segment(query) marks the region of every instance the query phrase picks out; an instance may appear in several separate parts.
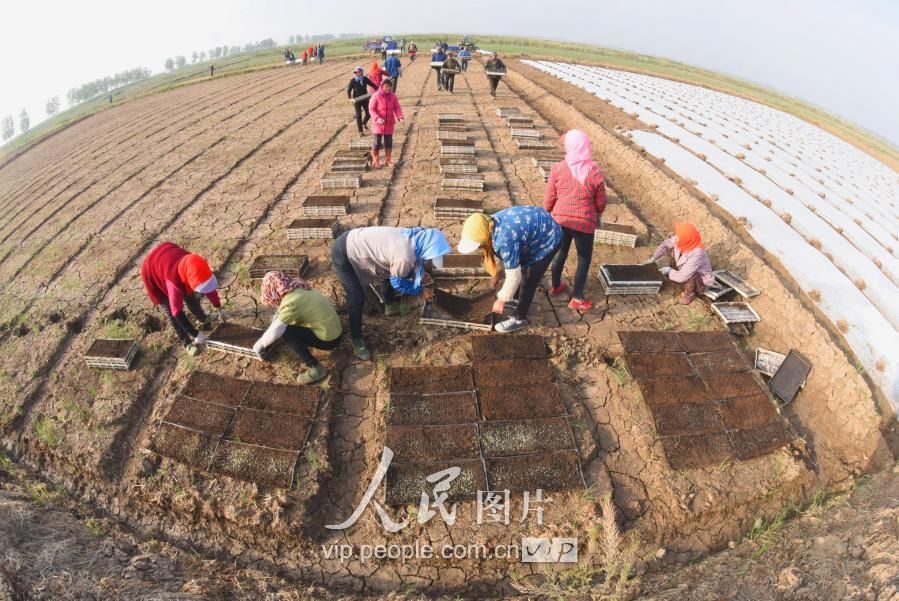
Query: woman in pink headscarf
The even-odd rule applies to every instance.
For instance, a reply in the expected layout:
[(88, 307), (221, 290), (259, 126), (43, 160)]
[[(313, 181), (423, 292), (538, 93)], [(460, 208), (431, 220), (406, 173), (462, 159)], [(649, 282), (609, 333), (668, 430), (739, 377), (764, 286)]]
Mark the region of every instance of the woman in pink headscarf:
[(560, 247), (552, 266), (552, 286), (550, 293), (555, 296), (563, 292), (568, 286), (560, 279), (573, 240), (575, 244), (578, 260), (571, 300), (568, 307), (580, 311), (590, 310), (594, 304), (584, 297), (584, 289), (592, 258), (594, 235), (606, 205), (606, 191), (603, 173), (593, 161), (589, 137), (581, 130), (571, 130), (562, 136), (566, 154), (564, 160), (553, 165), (545, 191), (543, 205), (562, 228), (562, 238)]

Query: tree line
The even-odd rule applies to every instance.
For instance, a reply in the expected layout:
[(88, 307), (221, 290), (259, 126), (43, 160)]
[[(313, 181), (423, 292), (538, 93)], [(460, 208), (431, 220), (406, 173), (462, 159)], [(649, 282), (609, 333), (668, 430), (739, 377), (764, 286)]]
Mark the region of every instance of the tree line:
[[(275, 48), (277, 44), (273, 39), (269, 38), (253, 43), (247, 43), (242, 46), (218, 46), (207, 51), (193, 51), (191, 57), (191, 64), (236, 55), (267, 49)], [(182, 68), (187, 65), (187, 58), (181, 54), (176, 56), (167, 58), (164, 63), (165, 69), (171, 72)]]
[[(71, 89), (67, 93), (67, 98), (70, 106), (72, 106), (108, 93), (118, 88), (150, 77), (151, 73), (149, 69), (142, 67), (137, 67), (132, 69), (120, 72), (113, 75), (104, 77)], [(58, 112), (58, 101), (56, 108)], [(56, 114), (50, 113), (48, 109), (48, 114)]]

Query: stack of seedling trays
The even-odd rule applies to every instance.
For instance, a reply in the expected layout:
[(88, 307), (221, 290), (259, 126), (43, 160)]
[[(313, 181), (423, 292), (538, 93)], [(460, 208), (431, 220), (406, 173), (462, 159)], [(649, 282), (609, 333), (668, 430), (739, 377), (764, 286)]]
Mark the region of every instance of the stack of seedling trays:
[(368, 165), (368, 161), (363, 159), (335, 159), (332, 163), (331, 168), (331, 172), (336, 173), (343, 173), (347, 172), (356, 174), (364, 172)]
[(496, 115), (502, 118), (507, 118), (514, 115), (518, 115), (521, 113), (521, 109), (517, 107), (498, 107), (496, 110)]
[(520, 139), (537, 140), (541, 139), (543, 134), (538, 130), (531, 128), (517, 128), (513, 126), (511, 129), (511, 134), (513, 139)]
[(441, 142), (441, 155), (444, 156), (465, 155), (472, 156), (476, 155), (474, 141), (468, 140), (464, 141), (460, 140), (446, 140)]
[(507, 123), (510, 127), (519, 128), (533, 128), (533, 118), (529, 116), (515, 115), (507, 118)]
[(756, 311), (746, 302), (713, 302), (711, 306), (714, 311), (724, 323), (730, 333), (740, 335), (748, 335), (755, 323), (762, 320)]
[(302, 207), (304, 216), (309, 217), (336, 217), (346, 215), (350, 202), (349, 196), (329, 196), (317, 195), (307, 197)]
[(600, 282), (606, 295), (655, 295), (659, 293), (664, 280), (655, 264), (642, 265), (638, 264), (609, 264), (600, 266), (599, 275)]
[(438, 125), (438, 132), (466, 132), (468, 129), (467, 125), (463, 122), (443, 122)]
[(490, 70), (486, 71), (486, 75), (489, 77), (503, 77), (506, 75), (506, 71), (488, 71)]
[(460, 113), (443, 113), (438, 115), (438, 125), (449, 124), (459, 124), (464, 123), (464, 116)]
[(445, 164), (441, 163), (440, 168), (441, 173), (446, 174), (462, 175), (467, 174), (475, 174), (479, 171), (477, 165), (473, 163), (451, 163)]
[(495, 324), (499, 319), (497, 315), (491, 311), (496, 297), (492, 291), (473, 298), (468, 298), (457, 296), (439, 289), (435, 289), (434, 300), (423, 305), (422, 312), (419, 323), (423, 325), (428, 325), (463, 329), (475, 331), (492, 331)]
[(434, 209), (434, 213), (435, 219), (448, 219), (463, 220), (472, 214), (483, 211), (483, 200), (467, 199), (438, 198), (435, 202)]
[(131, 339), (97, 339), (91, 345), (84, 357), (88, 367), (103, 369), (124, 370), (129, 370), (136, 355), (138, 346), (136, 341)]
[(746, 281), (727, 270), (717, 270), (713, 272), (716, 280), (736, 291), (739, 295), (746, 299), (754, 297), (760, 294), (760, 291), (749, 284)]
[(438, 140), (442, 141), (453, 140), (467, 141), (468, 139), (467, 133), (465, 131), (440, 129), (437, 135)]
[(219, 326), (210, 334), (206, 343), (208, 348), (245, 357), (261, 360), (271, 347), (267, 347), (261, 354), (253, 350), (253, 346), (264, 331), (260, 329), (250, 328), (235, 323), (224, 323)]
[(334, 156), (334, 161), (365, 161), (367, 162), (371, 160), (370, 145), (367, 141), (366, 146), (355, 149), (342, 149), (337, 151)]
[(637, 233), (634, 227), (622, 224), (602, 223), (599, 228), (595, 232), (595, 240), (600, 243), (622, 246), (633, 248), (636, 246), (637, 237)]
[(331, 218), (303, 218), (294, 220), (287, 228), (287, 240), (319, 239), (329, 239), (333, 238), (337, 225), (337, 221)]
[(441, 183), (441, 188), (445, 190), (463, 190), (484, 191), (484, 174), (472, 173), (474, 174), (445, 174)]
[(723, 284), (720, 281), (716, 280), (710, 285), (706, 286), (703, 292), (703, 296), (713, 301), (716, 301), (724, 297), (734, 290), (732, 288)]
[(532, 164), (536, 167), (550, 167), (556, 163), (564, 160), (564, 155), (559, 155), (545, 154), (531, 157)]
[(514, 139), (519, 150), (548, 150), (553, 148), (553, 145), (549, 143), (539, 139), (521, 138), (519, 137)]
[(443, 265), (439, 268), (434, 267), (433, 276), (436, 279), (460, 279), (475, 278), (482, 279), (491, 277), (483, 266), (483, 260), (480, 253), (474, 254), (448, 254), (443, 256)]
[(361, 172), (350, 173), (348, 172), (329, 172), (320, 178), (320, 185), (322, 190), (329, 189), (355, 189), (362, 187), (362, 179)]
[(349, 141), (349, 150), (371, 150), (371, 143), (369, 139), (365, 138), (354, 138)]
[(765, 348), (757, 347), (755, 355), (755, 360), (754, 365), (756, 370), (765, 375), (771, 377), (775, 374), (780, 367), (786, 357), (786, 355)]
[(271, 271), (283, 272), (289, 276), (298, 278), (302, 276), (308, 266), (308, 257), (305, 255), (265, 255), (256, 257), (249, 270), (251, 279), (259, 279), (263, 278), (265, 274)]

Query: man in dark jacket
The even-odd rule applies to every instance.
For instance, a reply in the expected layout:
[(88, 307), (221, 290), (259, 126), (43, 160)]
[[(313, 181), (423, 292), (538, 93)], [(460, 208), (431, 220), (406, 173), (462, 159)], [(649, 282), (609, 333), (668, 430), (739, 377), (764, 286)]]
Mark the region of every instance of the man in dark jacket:
[(441, 73), (442, 64), (447, 60), (447, 57), (443, 50), (438, 46), (432, 55), (431, 60), (431, 68), (435, 71), (437, 78), (437, 87), (438, 91), (443, 89), (443, 79)]
[[(357, 66), (354, 70), (354, 76), (347, 85), (347, 97), (352, 100), (369, 94), (369, 87), (373, 90), (377, 90), (377, 86), (368, 78), (364, 74), (362, 66)], [(367, 124), (370, 119), (370, 114), (367, 100), (359, 100), (354, 102), (355, 117), (358, 131), (361, 137), (365, 135), (363, 129), (367, 128)], [(362, 115), (364, 111), (364, 120)]]
[(444, 62), (441, 70), (441, 74), (444, 80), (443, 84), (445, 89), (454, 94), (454, 81), (455, 75), (461, 71), (461, 65), (455, 57), (455, 53), (450, 53), (448, 57)]
[[(506, 73), (506, 65), (499, 59), (497, 54), (493, 53), (491, 60), (487, 61), (485, 67), (487, 72)], [(488, 79), (490, 83), (491, 95), (495, 97), (498, 84), (501, 78), (501, 75), (488, 75)]]

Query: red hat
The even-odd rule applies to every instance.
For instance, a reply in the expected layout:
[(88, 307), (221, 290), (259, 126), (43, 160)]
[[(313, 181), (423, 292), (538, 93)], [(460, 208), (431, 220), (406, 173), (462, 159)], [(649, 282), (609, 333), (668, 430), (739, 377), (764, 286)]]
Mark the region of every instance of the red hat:
[(178, 273), (188, 292), (192, 294), (195, 291), (205, 294), (212, 292), (217, 288), (217, 281), (208, 263), (204, 258), (197, 254), (192, 253), (183, 257), (178, 264)]

